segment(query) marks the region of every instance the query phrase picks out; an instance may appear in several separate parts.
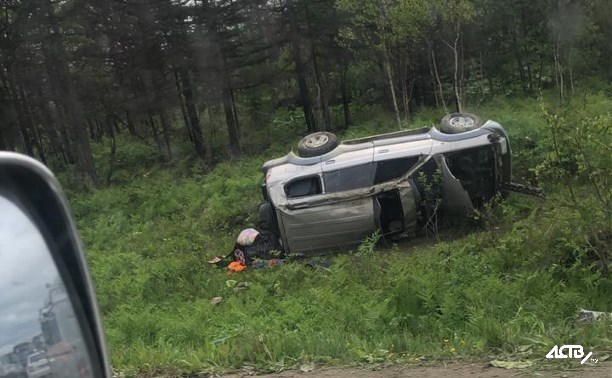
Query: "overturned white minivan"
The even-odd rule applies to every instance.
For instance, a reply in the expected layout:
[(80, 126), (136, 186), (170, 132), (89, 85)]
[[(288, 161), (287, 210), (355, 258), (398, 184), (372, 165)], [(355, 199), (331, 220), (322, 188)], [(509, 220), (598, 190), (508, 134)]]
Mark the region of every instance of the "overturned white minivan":
[(303, 255), (316, 254), (357, 244), (377, 230), (384, 236), (415, 234), (427, 221), (427, 215), (434, 211), (436, 217), (466, 217), (494, 198), (511, 181), (511, 152), (507, 133), (500, 124), (490, 120), (483, 124), (478, 117), (468, 114), (454, 113), (443, 118), (439, 130), (435, 127), (403, 131), (346, 141), (338, 143), (335, 135), (327, 132), (314, 133), (302, 139), (298, 146), (298, 156), (291, 151), (284, 157), (266, 162), (263, 166), (265, 181), (262, 190), (265, 202), (260, 213), (280, 239), (287, 255)]

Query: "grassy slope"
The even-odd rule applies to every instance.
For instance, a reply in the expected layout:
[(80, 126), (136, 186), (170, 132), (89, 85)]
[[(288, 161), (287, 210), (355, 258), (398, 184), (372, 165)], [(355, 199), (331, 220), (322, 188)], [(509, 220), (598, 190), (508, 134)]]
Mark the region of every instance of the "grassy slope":
[[(264, 155), (218, 165), (210, 174), (203, 174), (177, 146), (175, 164), (167, 168), (157, 164), (153, 150), (122, 139), (118, 148), (118, 169), (113, 187), (88, 193), (68, 192), (86, 246), (115, 369), (127, 372), (192, 372), (229, 369), (251, 364), (263, 369), (277, 369), (308, 361), (332, 363), (414, 360), (422, 356), (448, 358), (511, 354), (540, 360), (554, 344), (582, 344), (600, 351), (612, 345), (612, 329), (607, 322), (585, 327), (576, 325), (573, 317), (578, 307), (612, 312), (612, 280), (593, 271), (589, 251), (585, 249), (585, 220), (574, 209), (559, 205), (568, 194), (552, 180), (546, 183), (550, 194), (546, 201), (515, 195), (487, 215), (480, 230), (459, 238), (410, 246), (410, 241), (390, 250), (376, 250), (367, 242), (355, 253), (332, 257), (330, 269), (312, 269), (299, 262), (260, 271), (248, 271), (230, 277), (205, 263), (209, 257), (229, 251), (237, 230), (254, 222), (252, 215), (259, 201), (260, 165), (267, 158), (279, 156), (297, 136), (287, 130), (296, 126), (280, 117), (274, 124), (276, 134), (288, 136), (276, 142)], [(515, 176), (534, 181), (534, 170), (551, 150), (550, 144), (533, 142), (547, 136), (539, 104), (534, 100), (498, 100), (476, 111), (483, 116), (499, 120), (511, 133), (515, 159)], [(382, 116), (355, 126), (343, 138), (390, 130), (394, 124)], [(604, 96), (590, 96), (586, 112), (592, 115), (612, 106), (612, 101)], [(414, 125), (431, 124), (439, 115), (421, 112)], [(211, 305), (210, 299), (219, 295), (225, 300), (218, 306)]]

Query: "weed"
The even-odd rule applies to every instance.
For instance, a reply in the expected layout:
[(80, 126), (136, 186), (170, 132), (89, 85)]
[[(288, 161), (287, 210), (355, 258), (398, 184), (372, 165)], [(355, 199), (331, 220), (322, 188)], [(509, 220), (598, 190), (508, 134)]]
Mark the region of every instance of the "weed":
[(422, 197), (420, 207), (421, 210), (419, 215), (424, 229), (427, 236), (439, 240), (438, 217), (440, 207), (442, 203), (441, 190), (441, 171), (437, 169), (429, 176), (424, 172), (422, 171), (417, 174), (417, 186), (421, 189)]
[(367, 258), (373, 257), (376, 247), (381, 237), (380, 230), (377, 230), (371, 235), (364, 239), (358, 247), (357, 252)]

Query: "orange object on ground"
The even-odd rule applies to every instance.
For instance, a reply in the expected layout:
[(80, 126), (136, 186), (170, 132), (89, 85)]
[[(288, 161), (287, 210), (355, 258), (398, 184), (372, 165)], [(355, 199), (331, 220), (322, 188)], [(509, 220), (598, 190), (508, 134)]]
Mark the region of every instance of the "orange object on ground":
[(247, 267), (241, 263), (237, 261), (232, 261), (228, 266), (228, 272), (229, 274), (236, 273), (240, 272), (246, 269)]

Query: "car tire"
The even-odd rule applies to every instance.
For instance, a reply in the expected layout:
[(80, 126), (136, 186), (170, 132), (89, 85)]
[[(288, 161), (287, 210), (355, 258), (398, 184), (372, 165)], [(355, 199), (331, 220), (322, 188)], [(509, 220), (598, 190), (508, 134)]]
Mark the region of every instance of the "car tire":
[(479, 117), (472, 114), (466, 113), (451, 113), (442, 118), (441, 122), (440, 129), (443, 133), (450, 134), (456, 134), (473, 130), (478, 128), (482, 125), (482, 121)]
[(298, 144), (298, 155), (301, 157), (313, 157), (322, 155), (331, 151), (339, 144), (335, 134), (328, 132), (317, 132), (308, 135), (300, 140)]

